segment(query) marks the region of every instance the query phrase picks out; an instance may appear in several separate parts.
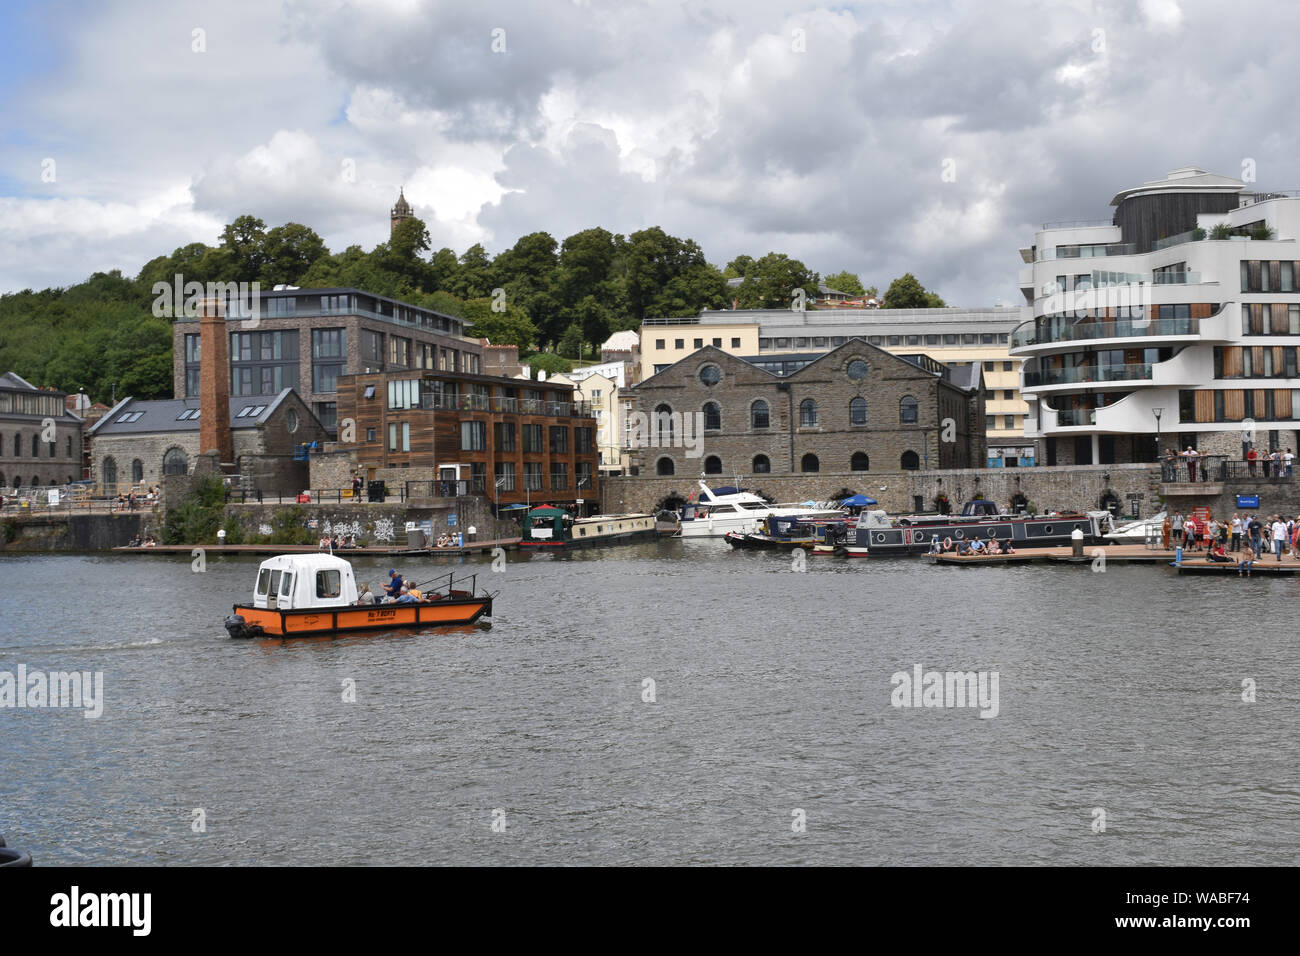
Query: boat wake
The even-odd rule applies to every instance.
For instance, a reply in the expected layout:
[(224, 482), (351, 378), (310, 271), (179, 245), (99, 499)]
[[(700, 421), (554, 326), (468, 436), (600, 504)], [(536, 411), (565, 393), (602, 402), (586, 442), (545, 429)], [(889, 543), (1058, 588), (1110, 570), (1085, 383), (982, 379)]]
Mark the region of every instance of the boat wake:
[(163, 643), (162, 639), (156, 637), (149, 640), (102, 644), (92, 644), (62, 645), (52, 644), (30, 645), (0, 646), (0, 653), (9, 652), (18, 652), (31, 653), (38, 650), (42, 655), (52, 652), (64, 653), (69, 652), (95, 652), (139, 649), (156, 645)]

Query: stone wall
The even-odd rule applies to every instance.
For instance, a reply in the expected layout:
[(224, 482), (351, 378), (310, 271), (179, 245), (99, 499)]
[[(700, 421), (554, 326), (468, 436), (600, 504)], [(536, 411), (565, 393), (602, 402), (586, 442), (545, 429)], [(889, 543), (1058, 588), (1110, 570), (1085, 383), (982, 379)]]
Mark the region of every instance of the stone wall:
[[(1114, 494), (1125, 514), (1130, 513), (1129, 501), (1137, 499), (1142, 516), (1160, 510), (1159, 469), (1153, 465), (1112, 465), (1104, 466), (1043, 467), (1008, 469), (971, 469), (906, 472), (897, 471), (842, 472), (807, 475), (753, 475), (742, 478), (743, 485), (784, 502), (812, 500), (823, 501), (845, 488), (877, 499), (879, 506), (891, 514), (936, 510), (935, 498), (946, 495), (954, 511), (978, 494), (1007, 507), (1018, 494), (1037, 510), (1094, 510), (1100, 508), (1104, 494)], [(670, 494), (684, 497), (698, 488), (695, 478), (673, 477), (611, 477), (605, 483), (601, 509), (606, 513), (648, 512)], [(711, 485), (731, 484), (730, 478)]]
[(4, 515), (0, 520), (0, 551), (104, 551), (127, 544), (135, 537), (149, 530), (156, 532), (156, 518), (148, 512), (129, 512), (118, 514), (68, 514)]
[[(519, 537), (516, 521), (508, 519), (496, 520), (492, 518), (489, 506), (480, 498), (437, 499), (433, 504), (418, 507), (395, 501), (382, 503), (352, 502), (292, 505), (288, 504), (230, 503), (225, 513), (238, 521), (247, 540), (271, 533), (279, 514), (288, 509), (307, 527), (315, 520), (314, 534), (355, 534), (361, 543), (373, 546), (390, 544), (404, 549), (407, 545), (406, 522), (432, 521), (434, 538), (445, 531), (467, 533), (469, 527), (476, 527), (478, 540)], [(449, 518), (455, 514), (456, 524), (452, 525)]]
[[(1266, 516), (1276, 513), (1287, 515), (1300, 515), (1300, 482), (1296, 478), (1277, 480), (1257, 477), (1253, 480), (1246, 478), (1235, 478), (1224, 484), (1212, 484), (1207, 487), (1218, 493), (1210, 494), (1170, 494), (1167, 499), (1170, 515), (1177, 511), (1187, 514), (1197, 507), (1208, 507), (1212, 515), (1219, 517), (1230, 516), (1234, 513), (1253, 513)], [(1236, 499), (1237, 495), (1258, 496), (1260, 504), (1258, 509), (1238, 508)]]

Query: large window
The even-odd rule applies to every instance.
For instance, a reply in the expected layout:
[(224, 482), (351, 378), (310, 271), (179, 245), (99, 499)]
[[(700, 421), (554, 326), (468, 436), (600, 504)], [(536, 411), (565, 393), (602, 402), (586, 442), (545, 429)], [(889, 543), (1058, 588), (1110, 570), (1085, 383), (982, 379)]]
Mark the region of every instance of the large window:
[(800, 427), (816, 427), (818, 424), (818, 410), (816, 401), (812, 399), (806, 399), (801, 402), (799, 407), (800, 423)]
[(656, 474), (660, 476), (670, 476), (674, 474), (674, 463), (671, 458), (665, 456), (657, 460), (656, 467)]
[(850, 402), (849, 410), (850, 412), (850, 425), (862, 426), (867, 424), (867, 403), (865, 399), (861, 397), (855, 397)]
[(545, 452), (543, 432), (543, 426), (539, 424), (525, 424), (521, 426), (524, 453), (540, 453)]
[(337, 392), (337, 378), (344, 370), (346, 353), (345, 330), (341, 329), (316, 329), (312, 331), (313, 383), (313, 392)]
[(900, 466), (902, 470), (919, 470), (920, 466), (919, 456), (914, 451), (908, 450), (903, 453), (900, 460)]
[(515, 490), (515, 467), (513, 462), (497, 462), (494, 466), (494, 480), (497, 488), (502, 492), (511, 492)]
[(360, 332), (361, 360), (366, 366), (377, 371), (383, 369), (384, 361), (384, 337), (382, 333), (362, 328)]
[(557, 454), (567, 454), (569, 450), (569, 428), (566, 426), (551, 426), (549, 435), (550, 453), (554, 455)]
[(524, 474), (525, 486), (528, 490), (535, 491), (543, 490), (543, 464), (540, 462), (524, 462)]
[(404, 368), (410, 366), (411, 352), (411, 339), (397, 336), (389, 336), (389, 360), (392, 365)]
[(136, 483), (143, 482), (144, 474), (143, 464), (141, 460), (137, 458), (132, 460), (132, 482)]
[[(105, 490), (110, 493), (114, 492), (117, 481), (117, 465), (115, 459), (110, 456), (104, 459), (101, 466), (102, 476), (102, 480), (105, 486)], [(15, 478), (16, 487), (20, 483), (21, 479)]]
[(410, 452), (410, 422), (389, 423), (389, 452)]
[(163, 475), (185, 475), (188, 471), (188, 456), (181, 448), (173, 447), (166, 452), (163, 458)]
[(500, 452), (514, 452), (516, 448), (516, 427), (514, 422), (496, 422), (494, 426), (494, 450)]
[(852, 471), (869, 471), (869, 456), (864, 452), (857, 452), (852, 455), (850, 465)]
[(574, 427), (575, 449), (576, 453), (581, 454), (590, 454), (594, 449), (593, 433), (594, 429), (588, 426)]
[(718, 456), (710, 455), (705, 458), (704, 463), (704, 472), (707, 474), (722, 474), (722, 464), (721, 460)]
[(760, 454), (754, 457), (752, 463), (752, 471), (756, 474), (761, 474), (770, 473), (771, 469), (770, 459), (765, 455)]
[(819, 472), (819, 458), (815, 455), (810, 453), (804, 455), (801, 460), (801, 471), (807, 473)]
[(388, 409), (409, 409), (421, 407), (421, 382), (417, 379), (392, 381), (388, 382)]
[(721, 415), (719, 403), (714, 402), (706, 402), (703, 407), (704, 426), (705, 430), (721, 430)]
[(913, 396), (905, 396), (900, 400), (899, 411), (899, 419), (901, 424), (916, 424), (918, 421), (918, 402)]
[(765, 429), (770, 427), (770, 417), (769, 406), (767, 402), (763, 400), (757, 400), (751, 407), (751, 427), (754, 429)]
[(659, 404), (654, 411), (654, 421), (653, 425), (658, 447), (673, 447), (675, 434), (672, 409), (666, 404)]
[(568, 465), (564, 462), (551, 462), (550, 486), (551, 490), (566, 490), (568, 487)]
[(487, 423), (482, 421), (462, 421), (461, 426), (461, 449), (467, 451), (479, 451), (486, 450)]

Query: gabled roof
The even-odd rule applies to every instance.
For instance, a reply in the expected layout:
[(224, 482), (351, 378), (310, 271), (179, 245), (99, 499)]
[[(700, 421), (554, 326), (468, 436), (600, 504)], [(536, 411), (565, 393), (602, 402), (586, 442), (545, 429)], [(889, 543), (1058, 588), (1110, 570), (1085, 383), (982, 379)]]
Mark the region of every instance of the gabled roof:
[[(94, 436), (132, 434), (145, 434), (198, 431), (200, 419), (194, 414), (200, 407), (200, 399), (139, 400), (129, 397), (119, 402), (112, 410), (99, 419), (90, 431)], [(277, 396), (241, 396), (230, 399), (230, 423), (232, 429), (256, 428), (264, 424), (281, 404), (293, 394), (293, 390), (285, 388)]]
[(0, 387), (13, 388), (36, 391), (36, 387), (12, 371), (0, 375)]

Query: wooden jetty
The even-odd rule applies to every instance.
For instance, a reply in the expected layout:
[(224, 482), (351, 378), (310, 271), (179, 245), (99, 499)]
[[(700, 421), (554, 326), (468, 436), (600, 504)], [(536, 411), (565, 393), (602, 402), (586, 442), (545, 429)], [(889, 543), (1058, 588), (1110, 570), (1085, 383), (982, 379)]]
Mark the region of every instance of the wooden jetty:
[[(1240, 555), (1230, 553), (1231, 563), (1211, 562), (1203, 557), (1187, 558), (1180, 564), (1170, 564), (1180, 574), (1186, 574), (1246, 576), (1248, 572), (1239, 565)], [(1265, 553), (1257, 560), (1253, 561), (1249, 570), (1249, 576), (1288, 576), (1300, 574), (1300, 561), (1286, 555), (1280, 563), (1272, 554)]]
[(1092, 545), (1083, 547), (1082, 556), (1075, 556), (1070, 546), (1063, 546), (1039, 548), (1017, 548), (1014, 554), (984, 555), (932, 554), (927, 556), (934, 565), (970, 566), (1036, 563), (1089, 564), (1103, 556), (1106, 563), (1129, 564), (1170, 564), (1176, 556), (1175, 550), (1152, 550), (1140, 544), (1123, 545)]

